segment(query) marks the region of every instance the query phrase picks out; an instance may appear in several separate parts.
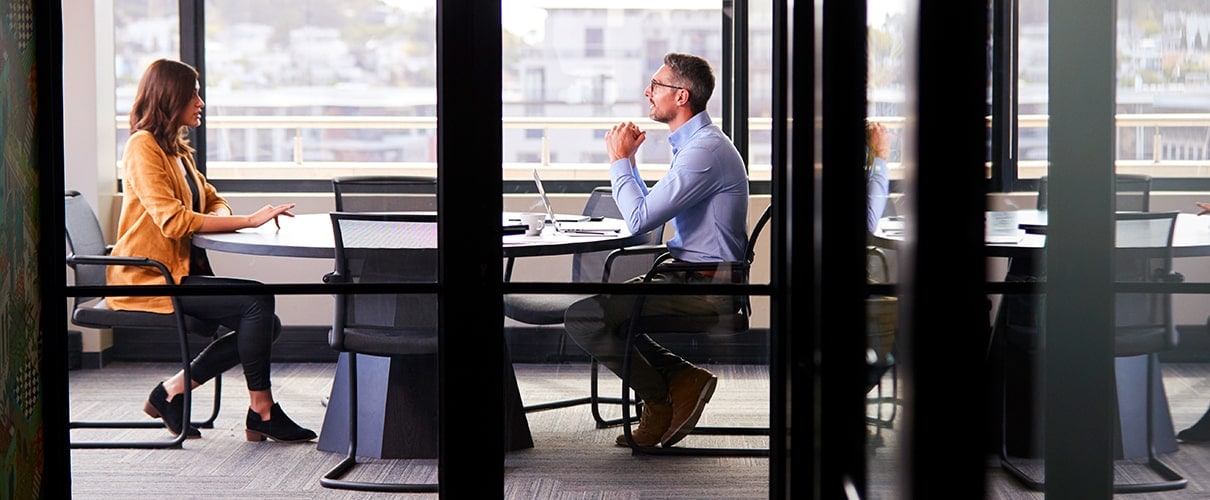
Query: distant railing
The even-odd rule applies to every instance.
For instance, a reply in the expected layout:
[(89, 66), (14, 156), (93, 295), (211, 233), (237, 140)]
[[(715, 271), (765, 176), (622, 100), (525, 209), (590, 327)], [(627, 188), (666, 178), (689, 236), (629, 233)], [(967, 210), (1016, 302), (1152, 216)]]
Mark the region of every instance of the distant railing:
[[(424, 137), (435, 137), (437, 117), (351, 116), (234, 116), (210, 115), (205, 118), (205, 126), (210, 134), (237, 131), (275, 130), (280, 132), (268, 140), (289, 141), (290, 153), (281, 159), (248, 161), (207, 159), (208, 176), (213, 179), (326, 179), (336, 175), (359, 175), (389, 172), (404, 175), (431, 175), (436, 169), (435, 157), (424, 161), (346, 161), (306, 160), (303, 153), (308, 145), (307, 131), (350, 130), (405, 130), (430, 131)], [(608, 179), (608, 166), (606, 162), (550, 161), (550, 131), (575, 129), (607, 131), (621, 121), (632, 121), (648, 130), (666, 130), (664, 125), (645, 117), (619, 117), (597, 118), (573, 117), (507, 117), (502, 120), (505, 131), (541, 130), (541, 150), (537, 162), (505, 162), (502, 176), (507, 180), (531, 179), (530, 172), (535, 166), (549, 173), (549, 178), (567, 180)], [(654, 179), (667, 169), (667, 163), (641, 164), (640, 171)], [(749, 166), (752, 180), (769, 180), (769, 164)], [(771, 119), (766, 118), (750, 120), (750, 128), (755, 131), (768, 131), (771, 127)], [(128, 131), (128, 117), (115, 118), (115, 126), (121, 132)], [(589, 147), (594, 152), (604, 152), (603, 144), (596, 140)], [(284, 150), (287, 145), (277, 144), (277, 148)]]
[[(355, 116), (230, 116), (212, 115), (206, 117), (206, 126), (209, 131), (280, 130), (286, 139), (292, 141), (292, 155), (277, 161), (207, 160), (211, 177), (232, 179), (329, 178), (334, 175), (377, 173), (387, 170), (400, 173), (432, 173), (436, 167), (434, 158), (423, 161), (330, 161), (304, 160), (303, 153), (308, 138), (304, 131), (351, 130), (428, 130), (434, 136), (437, 123), (436, 117)], [(1179, 147), (1175, 141), (1165, 142), (1164, 129), (1200, 127), (1202, 137), (1210, 138), (1210, 113), (1124, 114), (1116, 115), (1118, 130), (1135, 129), (1138, 144), (1151, 141), (1148, 151), (1132, 150), (1128, 158), (1122, 158), (1121, 149), (1116, 163), (1119, 173), (1144, 173), (1157, 177), (1210, 177), (1210, 145), (1203, 144), (1201, 149), (1193, 148), (1191, 158), (1163, 160), (1165, 146)], [(645, 117), (506, 117), (502, 120), (505, 131), (528, 130), (541, 131), (541, 150), (535, 161), (505, 162), (503, 175), (506, 180), (524, 180), (535, 166), (550, 172), (551, 178), (574, 179), (602, 179), (608, 176), (605, 162), (585, 161), (550, 162), (550, 132), (556, 130), (591, 130), (606, 131), (620, 121), (632, 121), (649, 130), (659, 130), (663, 125)], [(1023, 179), (1034, 178), (1045, 174), (1048, 163), (1045, 159), (1018, 159), (1018, 176)], [(1036, 129), (1035, 135), (1044, 133), (1049, 117), (1043, 114), (1027, 114), (1018, 117), (1018, 131)], [(896, 133), (892, 148), (891, 178), (903, 179), (902, 165), (897, 161), (900, 134)], [(767, 163), (751, 160), (750, 175), (754, 180), (768, 180), (771, 169)], [(874, 116), (869, 121), (882, 123), (894, 131), (901, 130), (907, 122), (903, 117)], [(753, 132), (771, 131), (772, 122), (770, 118), (751, 118), (748, 127)], [(654, 178), (667, 168), (666, 164), (639, 165), (645, 173), (650, 172)], [(115, 124), (121, 132), (128, 127), (127, 117), (116, 117)], [(767, 144), (752, 144), (751, 149), (768, 148)]]
[[(1123, 137), (1123, 131), (1134, 128), (1136, 140), (1140, 145), (1150, 140), (1150, 149), (1140, 146), (1132, 151), (1131, 158), (1124, 158), (1120, 139), (1118, 146), (1118, 158), (1115, 163), (1117, 172), (1146, 174), (1155, 177), (1187, 178), (1210, 177), (1210, 150), (1206, 142), (1210, 135), (1210, 113), (1120, 113), (1115, 116), (1119, 139)], [(1167, 147), (1182, 147), (1177, 140), (1165, 140), (1164, 129), (1200, 128), (1201, 145), (1191, 148), (1194, 158), (1164, 159), (1164, 152)], [(1035, 178), (1044, 174), (1048, 165), (1045, 160), (1018, 161), (1019, 178)], [(1045, 129), (1048, 125), (1048, 114), (1020, 115), (1018, 122), (1018, 129)]]

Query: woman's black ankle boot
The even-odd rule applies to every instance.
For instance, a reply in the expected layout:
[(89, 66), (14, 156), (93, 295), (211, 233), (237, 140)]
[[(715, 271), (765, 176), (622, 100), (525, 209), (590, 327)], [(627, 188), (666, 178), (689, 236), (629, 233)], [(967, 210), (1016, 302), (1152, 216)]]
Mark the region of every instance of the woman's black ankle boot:
[(249, 409), (246, 420), (246, 440), (251, 441), (263, 441), (267, 438), (280, 442), (296, 442), (309, 441), (314, 439), (318, 436), (311, 430), (303, 428), (290, 419), (276, 402), (271, 409), (270, 419), (266, 421), (261, 419), (259, 414)]
[[(145, 413), (153, 418), (161, 418), (165, 426), (174, 436), (180, 434), (182, 428), (183, 400), (183, 394), (176, 395), (171, 401), (167, 401), (167, 393), (162, 383), (154, 388), (144, 406)], [(201, 438), (200, 430), (189, 424), (186, 439), (192, 439)]]
[(1176, 438), (1186, 442), (1206, 442), (1210, 441), (1210, 410), (1206, 410), (1208, 411), (1192, 426), (1179, 432)]

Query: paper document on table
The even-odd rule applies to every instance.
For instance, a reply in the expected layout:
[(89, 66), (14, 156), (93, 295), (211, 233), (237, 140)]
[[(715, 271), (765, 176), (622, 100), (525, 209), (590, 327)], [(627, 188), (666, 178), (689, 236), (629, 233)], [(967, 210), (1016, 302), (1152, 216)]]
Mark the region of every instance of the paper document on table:
[(985, 243), (1002, 244), (1015, 244), (1021, 242), (1025, 234), (1025, 231), (1015, 231), (1015, 234), (1001, 234), (999, 235), (985, 234)]
[(1019, 243), (1024, 236), (1025, 231), (1019, 229), (1015, 215), (1011, 213), (999, 212), (990, 212), (986, 218), (985, 231), (985, 243)]
[(879, 222), (879, 230), (884, 236), (893, 238), (905, 236), (905, 222), (903, 217), (899, 216), (883, 217)]
[(611, 238), (620, 236), (620, 231), (617, 229), (578, 229), (573, 232), (560, 233), (561, 236), (572, 237), (606, 237)]

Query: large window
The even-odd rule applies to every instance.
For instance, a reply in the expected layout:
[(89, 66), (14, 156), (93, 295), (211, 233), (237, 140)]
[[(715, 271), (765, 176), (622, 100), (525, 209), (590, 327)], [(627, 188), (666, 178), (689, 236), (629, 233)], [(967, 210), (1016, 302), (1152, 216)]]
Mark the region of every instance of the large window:
[[(408, 2), (310, 0), (265, 2), (233, 0), (205, 1), (205, 117), (207, 174), (212, 179), (326, 179), (339, 174), (367, 173), (387, 167), (397, 170), (404, 165), (431, 170), (435, 161), (435, 20), (433, 4)], [(166, 11), (145, 9), (146, 1), (118, 0), (117, 39), (123, 39), (132, 30), (156, 31), (146, 37), (176, 39), (177, 9)], [(178, 57), (143, 45), (121, 45), (115, 53), (119, 62), (130, 61), (132, 78), (119, 80), (116, 111), (121, 130), (142, 68), (154, 57)], [(125, 142), (124, 129), (117, 140)]]
[[(1210, 165), (1210, 114), (1206, 114), (1210, 81), (1210, 2), (1167, 0), (1125, 0), (1118, 2), (1117, 41), (1117, 103), (1116, 170), (1120, 173), (1142, 173), (1158, 178), (1206, 178)], [(1017, 81), (1019, 131), (1017, 152), (1019, 178), (1028, 179), (1045, 175), (1047, 166), (1048, 0), (1018, 0), (1018, 48)]]
[(892, 179), (903, 179), (903, 173), (900, 155), (904, 111), (905, 82), (909, 76), (904, 65), (906, 51), (904, 4), (903, 0), (870, 0), (867, 4), (868, 39), (867, 46), (868, 60), (867, 116), (870, 121), (881, 123), (892, 132), (891, 150), (888, 160)]
[[(236, 0), (205, 1), (207, 169), (212, 179), (327, 179), (334, 175), (392, 170), (430, 173), (435, 166), (435, 7), (432, 3), (401, 0), (250, 2)], [(564, 3), (504, 0), (504, 26), (505, 178), (521, 180), (534, 165), (551, 171), (551, 179), (602, 179), (605, 172), (599, 134), (619, 120), (635, 120), (653, 129), (653, 140), (664, 138), (647, 118), (642, 86), (668, 50), (706, 55), (721, 73), (725, 61), (722, 0)], [(1192, 0), (1119, 1), (1117, 171), (1171, 178), (1210, 178), (1210, 114), (1205, 113), (1210, 83), (1210, 4)], [(1016, 6), (1013, 100), (1018, 129), (1007, 158), (1021, 180), (1036, 179), (1047, 170), (1047, 0), (1012, 0)], [(117, 152), (126, 140), (126, 116), (141, 70), (156, 57), (179, 57), (178, 2), (171, 0), (114, 0)], [(870, 0), (870, 117), (897, 130), (903, 118), (902, 1)], [(769, 3), (753, 2), (747, 36), (738, 42), (749, 49), (748, 85), (749, 165), (755, 180), (768, 179)], [(645, 168), (660, 169), (668, 161), (666, 150), (648, 147), (640, 161)], [(718, 93), (709, 112), (718, 122), (724, 118)], [(895, 143), (891, 161), (893, 179), (901, 178)]]
[(125, 143), (129, 136), (129, 122), (128, 117), (138, 82), (147, 66), (153, 61), (160, 58), (179, 59), (180, 43), (178, 0), (114, 0), (115, 29), (113, 42), (115, 58), (114, 64), (117, 114), (115, 124), (117, 133), (116, 160), (120, 160)]
[[(404, 0), (312, 0), (284, 1), (205, 0), (204, 61), (206, 157), (207, 176), (215, 180), (325, 180), (333, 176), (379, 172), (431, 174), (436, 167), (436, 71), (435, 3)], [(732, 83), (725, 70), (722, 0), (619, 2), (537, 2), (530, 0), (502, 1), (503, 28), (504, 178), (524, 180), (535, 166), (550, 171), (550, 179), (606, 179), (606, 158), (600, 137), (618, 121), (635, 121), (650, 130), (653, 145), (666, 139), (667, 128), (648, 119), (644, 87), (668, 50), (702, 55), (713, 63), (720, 79), (709, 112), (720, 126), (724, 119), (721, 95)], [(115, 0), (117, 85), (115, 126), (119, 156), (127, 135), (127, 115), (139, 76), (151, 59), (179, 56), (177, 1)], [(750, 165), (756, 179), (768, 179), (768, 81), (756, 81), (749, 115), (754, 117)], [(760, 47), (769, 47), (768, 5), (758, 4), (747, 38)], [(648, 147), (638, 160), (656, 179), (670, 159), (667, 147)], [(770, 75), (768, 50), (753, 54), (756, 76)]]
[[(643, 92), (667, 51), (688, 52), (708, 58), (720, 78), (708, 111), (717, 124), (722, 124), (723, 60), (722, 1), (588, 2), (541, 2), (506, 0), (502, 3), (505, 26), (504, 53), (504, 158), (506, 179), (524, 179), (534, 166), (551, 171), (548, 178), (606, 180), (608, 159), (602, 141), (603, 133), (619, 121), (634, 121), (648, 131), (647, 142), (657, 147), (642, 147), (637, 159), (643, 169), (651, 169), (650, 179), (657, 179), (671, 159), (669, 149), (658, 144), (666, 144), (667, 128), (647, 118), (648, 102)], [(538, 166), (528, 160), (538, 158)]]

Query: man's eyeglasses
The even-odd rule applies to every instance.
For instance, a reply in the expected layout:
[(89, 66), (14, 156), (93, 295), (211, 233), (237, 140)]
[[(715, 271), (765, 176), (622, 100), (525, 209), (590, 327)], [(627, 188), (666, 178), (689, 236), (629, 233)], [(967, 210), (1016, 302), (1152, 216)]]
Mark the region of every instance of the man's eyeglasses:
[(685, 89), (685, 87), (676, 86), (658, 82), (653, 79), (650, 83), (649, 90), (650, 93), (654, 93), (655, 86), (665, 87), (674, 89), (681, 90)]

